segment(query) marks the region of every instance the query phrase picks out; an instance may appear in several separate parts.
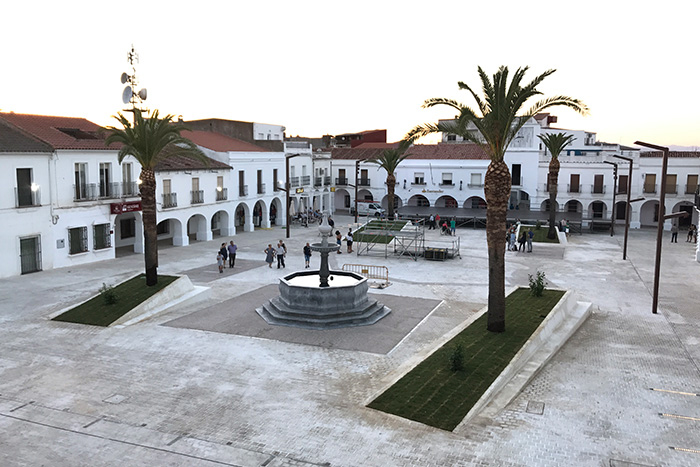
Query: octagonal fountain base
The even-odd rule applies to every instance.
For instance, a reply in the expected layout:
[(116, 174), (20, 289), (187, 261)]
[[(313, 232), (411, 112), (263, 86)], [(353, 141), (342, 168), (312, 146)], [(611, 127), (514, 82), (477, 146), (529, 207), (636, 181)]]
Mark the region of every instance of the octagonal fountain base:
[(255, 310), (269, 324), (282, 325), (312, 329), (329, 329), (374, 324), (392, 311), (377, 300), (369, 298), (367, 294), (369, 288), (367, 279), (354, 273), (342, 271), (331, 271), (328, 282), (329, 287), (319, 287), (320, 279), (319, 271), (304, 271), (293, 273), (280, 279), (279, 288), (280, 294)]

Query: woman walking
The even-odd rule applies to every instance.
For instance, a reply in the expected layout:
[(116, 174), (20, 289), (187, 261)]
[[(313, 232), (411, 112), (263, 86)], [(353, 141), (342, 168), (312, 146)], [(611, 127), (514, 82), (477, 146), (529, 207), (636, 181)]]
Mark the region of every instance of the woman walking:
[(272, 268), (272, 264), (274, 260), (275, 253), (275, 249), (273, 248), (271, 244), (268, 244), (268, 248), (264, 249), (264, 253), (266, 253), (266, 258), (265, 260), (268, 264), (269, 268)]

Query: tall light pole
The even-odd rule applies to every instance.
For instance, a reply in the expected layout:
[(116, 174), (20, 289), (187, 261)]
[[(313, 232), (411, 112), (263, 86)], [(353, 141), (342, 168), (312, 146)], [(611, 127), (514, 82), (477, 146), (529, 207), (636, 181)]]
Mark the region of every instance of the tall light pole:
[[(302, 154), (295, 154), (291, 155), (285, 155), (285, 171), (286, 175), (285, 188), (278, 187), (279, 190), (285, 191), (286, 195), (286, 238), (289, 239), (290, 237), (290, 224), (291, 220), (289, 210), (291, 198), (290, 197), (290, 176), (289, 159), (296, 157), (304, 155)], [(275, 181), (276, 186), (279, 181)]]
[(607, 164), (613, 165), (613, 178), (614, 182), (613, 187), (613, 196), (611, 214), (611, 218), (610, 233), (611, 237), (614, 236), (614, 229), (616, 206), (616, 194), (617, 188), (618, 168), (618, 164), (613, 162), (607, 161), (602, 161)]
[[(629, 227), (631, 211), (631, 188), (632, 184), (633, 162), (633, 158), (626, 157), (619, 155), (613, 155), (612, 157), (627, 161), (629, 164), (629, 168), (627, 184), (627, 199), (625, 221), (625, 231), (623, 245), (623, 260), (626, 260), (627, 246)], [(639, 198), (633, 201), (639, 201), (645, 198)]]
[(638, 141), (637, 140), (634, 144), (663, 152), (663, 156), (658, 217), (657, 240), (653, 292), (652, 313), (657, 315), (658, 309), (659, 287), (659, 280), (661, 257), (663, 229), (665, 220), (685, 216), (689, 213), (681, 212), (665, 215), (665, 203), (667, 168), (668, 164), (669, 148)]

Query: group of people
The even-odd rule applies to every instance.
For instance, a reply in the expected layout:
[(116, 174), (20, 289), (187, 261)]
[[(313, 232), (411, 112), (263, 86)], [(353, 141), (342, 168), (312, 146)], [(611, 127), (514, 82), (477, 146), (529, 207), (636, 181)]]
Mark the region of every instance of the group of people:
[(429, 217), (427, 224), (428, 224), (428, 230), (433, 230), (439, 227), (441, 232), (441, 234), (455, 236), (456, 234), (456, 218), (453, 216), (451, 220), (441, 219), (439, 214), (434, 215), (432, 213)]
[(235, 264), (236, 255), (237, 247), (233, 241), (230, 241), (229, 245), (222, 243), (217, 255), (217, 263), (220, 274), (224, 272), (223, 271), (226, 265), (228, 259), (228, 268), (234, 268)]
[(287, 248), (283, 240), (280, 240), (275, 248), (272, 244), (268, 244), (268, 246), (263, 252), (267, 255), (265, 260), (268, 264), (270, 269), (276, 257), (277, 261), (277, 269), (286, 268), (285, 259), (287, 252)]
[(520, 235), (518, 237), (518, 230), (519, 224), (513, 224), (508, 230), (506, 236), (507, 249), (510, 251), (521, 251), (532, 252), (532, 241), (534, 237), (534, 232), (530, 229), (521, 229)]
[[(688, 230), (686, 241), (687, 242), (697, 243), (697, 227), (695, 224), (691, 224)], [(678, 225), (674, 222), (671, 228), (671, 243), (677, 243), (677, 239), (679, 231)]]

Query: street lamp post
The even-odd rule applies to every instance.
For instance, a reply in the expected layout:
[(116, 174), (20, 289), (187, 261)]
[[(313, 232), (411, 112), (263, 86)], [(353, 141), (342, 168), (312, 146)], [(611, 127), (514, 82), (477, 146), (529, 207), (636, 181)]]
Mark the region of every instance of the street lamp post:
[[(285, 191), (286, 195), (286, 238), (289, 239), (290, 237), (290, 224), (291, 220), (289, 210), (291, 198), (290, 197), (290, 176), (289, 159), (303, 155), (301, 154), (294, 154), (292, 155), (285, 155), (285, 171), (286, 175), (285, 188), (278, 187), (279, 190)], [(278, 184), (278, 181), (275, 181), (275, 184)]]
[(612, 203), (611, 218), (610, 233), (611, 237), (614, 236), (614, 228), (616, 208), (616, 194), (617, 188), (618, 168), (618, 164), (613, 162), (607, 161), (602, 161), (607, 164), (613, 165), (613, 178), (614, 182), (613, 187), (613, 198)]
[[(626, 258), (628, 236), (630, 219), (631, 209), (631, 190), (632, 179), (633, 165), (633, 159), (619, 155), (613, 155), (612, 157), (627, 161), (629, 164), (629, 168), (627, 184), (627, 199), (625, 219), (625, 231), (623, 245), (623, 260), (627, 259)], [(633, 201), (639, 201), (645, 198), (639, 198)]]

